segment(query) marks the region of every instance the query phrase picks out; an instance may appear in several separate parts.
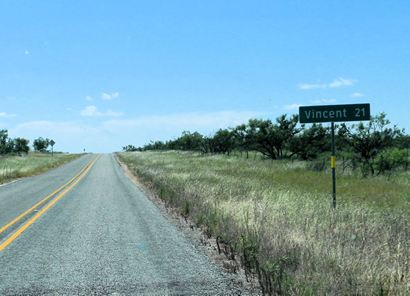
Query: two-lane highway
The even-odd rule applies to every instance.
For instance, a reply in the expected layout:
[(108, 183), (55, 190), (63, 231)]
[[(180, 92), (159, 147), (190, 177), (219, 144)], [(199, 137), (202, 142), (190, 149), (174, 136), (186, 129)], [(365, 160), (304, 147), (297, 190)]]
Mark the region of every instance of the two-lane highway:
[[(0, 227), (0, 249), (0, 253), (12, 243), (43, 215), (56, 203), (86, 176), (96, 162), (97, 158), (93, 160), (90, 160), (78, 173), (67, 182), (42, 199), (10, 221), (4, 225)], [(2, 237), (5, 240), (1, 240)]]
[(158, 209), (124, 174), (112, 155), (103, 155), (98, 157), (89, 155), (43, 175), (0, 187), (0, 228), (29, 209), (63, 185), (68, 182), (66, 186), (16, 225), (6, 236), (0, 234), (0, 246), (37, 216), (31, 224), (0, 251), (0, 295), (41, 295), (45, 294), (62, 295), (216, 295), (229, 295), (234, 293), (222, 271), (211, 263), (208, 257), (194, 246), (183, 234), (164, 217)]

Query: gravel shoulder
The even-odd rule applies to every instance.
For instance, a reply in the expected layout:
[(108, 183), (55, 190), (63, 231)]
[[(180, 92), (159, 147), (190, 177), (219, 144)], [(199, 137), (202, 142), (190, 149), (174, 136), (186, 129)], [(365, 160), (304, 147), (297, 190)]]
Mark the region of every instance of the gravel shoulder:
[(256, 278), (250, 277), (246, 278), (245, 271), (239, 266), (238, 262), (234, 262), (226, 257), (224, 254), (219, 254), (215, 238), (209, 237), (188, 218), (181, 216), (180, 211), (165, 204), (165, 202), (148, 189), (139, 178), (130, 171), (127, 166), (123, 163), (115, 155), (115, 158), (124, 173), (134, 184), (140, 190), (152, 201), (166, 218), (181, 231), (186, 238), (201, 252), (205, 254), (218, 269), (221, 270), (232, 291), (235, 291), (234, 295), (262, 295)]

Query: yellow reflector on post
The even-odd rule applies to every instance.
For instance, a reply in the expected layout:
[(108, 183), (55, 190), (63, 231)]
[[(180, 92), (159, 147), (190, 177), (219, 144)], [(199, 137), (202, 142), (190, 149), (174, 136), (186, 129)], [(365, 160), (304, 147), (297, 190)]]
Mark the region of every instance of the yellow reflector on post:
[(336, 168), (336, 156), (331, 156), (331, 167), (332, 169)]

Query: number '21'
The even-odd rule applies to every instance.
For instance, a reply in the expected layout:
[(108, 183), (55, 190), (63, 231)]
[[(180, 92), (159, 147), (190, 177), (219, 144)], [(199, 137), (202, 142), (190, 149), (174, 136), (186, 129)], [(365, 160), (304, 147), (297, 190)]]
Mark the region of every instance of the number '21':
[(365, 114), (365, 108), (355, 108), (356, 114), (355, 112), (355, 117), (361, 117), (363, 116), (364, 118)]

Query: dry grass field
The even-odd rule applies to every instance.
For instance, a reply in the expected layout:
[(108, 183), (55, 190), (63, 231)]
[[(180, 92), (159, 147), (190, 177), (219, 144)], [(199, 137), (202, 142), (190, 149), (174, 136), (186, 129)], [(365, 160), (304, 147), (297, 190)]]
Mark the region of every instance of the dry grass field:
[(56, 153), (52, 158), (51, 154), (45, 153), (30, 153), (25, 156), (4, 156), (0, 157), (0, 184), (19, 178), (38, 174), (59, 166), (72, 160), (80, 156), (80, 154), (62, 154)]
[(403, 172), (390, 177), (363, 178), (352, 176), (338, 176), (338, 207), (333, 211), (330, 206), (330, 174), (308, 170), (304, 162), (266, 161), (216, 155), (206, 156), (195, 153), (170, 151), (166, 152), (149, 152), (119, 153), (119, 159), (150, 188), (171, 206), (179, 208), (182, 215), (188, 216), (211, 236), (216, 237), (222, 252), (237, 260), (248, 272), (257, 276), (265, 294), (310, 295), (410, 295), (410, 174)]

